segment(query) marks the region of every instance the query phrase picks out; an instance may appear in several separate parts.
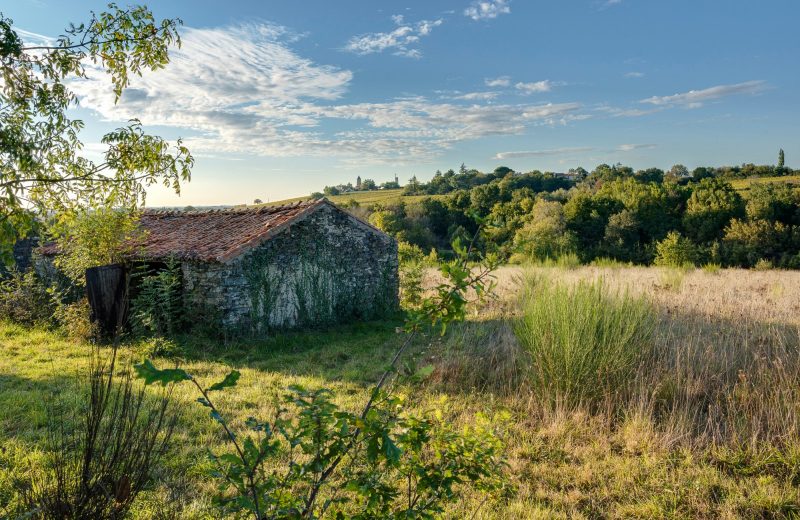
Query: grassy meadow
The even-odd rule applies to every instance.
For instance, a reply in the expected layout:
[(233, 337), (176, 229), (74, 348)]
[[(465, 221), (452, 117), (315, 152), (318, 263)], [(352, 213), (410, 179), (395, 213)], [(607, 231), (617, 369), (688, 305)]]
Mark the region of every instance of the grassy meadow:
[[(344, 205), (354, 201), (361, 205), (365, 205), (378, 203), (383, 204), (395, 204), (401, 202), (410, 203), (414, 203), (426, 198), (437, 198), (437, 196), (425, 195), (403, 196), (403, 189), (391, 189), (385, 190), (362, 191), (338, 195), (328, 196), (329, 200), (337, 204)], [(307, 200), (311, 197), (305, 196), (269, 202), (260, 204), (264, 206), (277, 206)]]
[(732, 186), (739, 192), (747, 192), (753, 184), (770, 183), (784, 183), (794, 185), (800, 185), (800, 175), (787, 175), (785, 176), (763, 177), (758, 177), (742, 179), (733, 179), (730, 181)]
[[(450, 518), (792, 518), (800, 514), (800, 272), (628, 267), (607, 262), (601, 266), (504, 267), (497, 272), (497, 297), (472, 310), (466, 322), (452, 327), (444, 337), (422, 337), (409, 354), (436, 368), (424, 385), (399, 385), (394, 389), (406, 395), (415, 409), (441, 408), (454, 424), (467, 424), (478, 414), (511, 413), (504, 443), (513, 493), (488, 499), (472, 493), (446, 513)], [(332, 387), (341, 406), (358, 410), (402, 338), (397, 321), (371, 322), (225, 345), (194, 337), (176, 338), (181, 365), (205, 381), (219, 380), (233, 367), (243, 372), (238, 386), (218, 396), (220, 408), (240, 426), (248, 416), (269, 417), (274, 397), (290, 384)], [(77, 407), (83, 391), (76, 376), (88, 363), (90, 346), (49, 331), (3, 323), (0, 329), (0, 514), (14, 511), (14, 486), (38, 461), (50, 403), (58, 401)], [(173, 397), (181, 410), (173, 448), (154, 485), (135, 505), (134, 518), (216, 518), (209, 501), (213, 486), (204, 475), (206, 449), (227, 450), (221, 432), (195, 400), (191, 386), (178, 386)], [(145, 342), (125, 345), (124, 355), (139, 361), (153, 347)], [(176, 362), (173, 358), (155, 358), (163, 366)], [(428, 284), (434, 284), (438, 274), (427, 272)]]

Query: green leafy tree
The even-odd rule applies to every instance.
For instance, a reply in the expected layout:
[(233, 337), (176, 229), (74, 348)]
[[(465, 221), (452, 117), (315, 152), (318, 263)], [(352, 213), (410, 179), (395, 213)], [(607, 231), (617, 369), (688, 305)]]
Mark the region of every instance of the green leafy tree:
[(123, 262), (130, 254), (135, 252), (137, 239), (142, 238), (142, 234), (137, 225), (137, 215), (126, 210), (99, 208), (95, 210), (83, 210), (78, 213), (69, 213), (64, 215), (51, 227), (56, 237), (60, 253), (55, 260), (56, 265), (76, 286), (83, 286), (85, 282), (85, 270), (92, 267)]
[(693, 186), (692, 193), (688, 200), (685, 213), (683, 217), (683, 227), (688, 236), (698, 243), (707, 243), (722, 237), (724, 229), (733, 218), (740, 218), (744, 216), (744, 203), (742, 199), (730, 184), (722, 179), (712, 178), (705, 178), (697, 185)]
[(515, 234), (524, 224), (532, 212), (536, 201), (535, 194), (528, 188), (524, 188), (513, 191), (509, 202), (505, 203), (495, 204), (488, 218), (494, 225), (487, 230), (487, 237), (493, 242), (495, 246), (501, 246), (513, 240)]
[(617, 180), (603, 184), (598, 194), (619, 201), (627, 210), (631, 212), (639, 223), (642, 244), (663, 238), (669, 230), (677, 228), (680, 224), (681, 212), (685, 206), (686, 194), (683, 189), (673, 184), (666, 185), (652, 182), (648, 183), (638, 182), (634, 179), (628, 178)]
[(681, 267), (685, 265), (696, 265), (699, 260), (698, 248), (688, 239), (684, 237), (677, 231), (672, 231), (662, 240), (656, 244), (656, 253), (655, 264), (663, 266)]
[(475, 187), (470, 191), (471, 209), (482, 216), (488, 215), (491, 211), (493, 207), (500, 199), (500, 186), (494, 183)]
[(590, 192), (585, 190), (579, 190), (571, 197), (564, 206), (567, 229), (572, 232), (577, 239), (579, 245), (578, 251), (583, 261), (590, 261), (597, 252), (604, 238), (606, 227), (612, 214), (621, 211), (624, 207), (620, 202), (604, 195), (594, 195)]
[(643, 261), (641, 250), (641, 225), (634, 212), (625, 208), (624, 210), (611, 216), (606, 227), (604, 240), (601, 249), (604, 255), (624, 261)]
[(178, 332), (186, 322), (186, 316), (182, 294), (182, 275), (180, 265), (175, 259), (169, 259), (165, 267), (158, 269), (151, 269), (144, 265), (137, 271), (133, 273), (132, 281), (137, 287), (137, 292), (130, 302), (130, 325), (134, 333), (143, 336), (171, 336)]
[(38, 216), (79, 211), (86, 208), (139, 207), (144, 203), (145, 187), (158, 183), (179, 191), (181, 182), (189, 180), (194, 159), (179, 139), (174, 146), (161, 138), (147, 134), (137, 120), (104, 135), (101, 142), (107, 146), (102, 162), (91, 161), (81, 155), (83, 121), (72, 118), (69, 109), (77, 104), (77, 98), (70, 88), (72, 82), (86, 77), (86, 64), (95, 63), (110, 77), (115, 100), (119, 99), (131, 78), (147, 70), (161, 69), (169, 62), (168, 49), (171, 44), (180, 44), (177, 19), (156, 20), (147, 7), (135, 6), (124, 9), (109, 3), (107, 11), (92, 14), (88, 23), (68, 26), (64, 34), (53, 43), (26, 45), (10, 19), (0, 14), (0, 73), (3, 77), (0, 92), (0, 252), (7, 254), (15, 239), (30, 230)]
[(400, 301), (403, 308), (408, 309), (416, 309), (421, 305), (424, 289), (423, 283), (424, 279), (425, 255), (421, 248), (415, 245), (400, 241), (398, 245), (399, 274), (400, 280), (399, 286), (400, 292)]
[(555, 259), (567, 253), (574, 252), (575, 248), (575, 237), (569, 232), (567, 228), (563, 205), (559, 202), (540, 200), (534, 204), (531, 219), (515, 234), (514, 245), (527, 257), (540, 260), (549, 259)]
[(785, 156), (784, 151), (785, 150), (781, 149), (779, 151), (777, 168), (780, 172), (784, 169), (785, 161)]
[(383, 189), (399, 189), (400, 187), (399, 183), (394, 181), (388, 181), (383, 183), (379, 186)]
[(664, 179), (672, 182), (676, 182), (687, 178), (691, 176), (687, 167), (681, 164), (674, 164), (670, 169), (665, 176)]
[(786, 183), (753, 183), (749, 189), (746, 205), (746, 212), (749, 220), (759, 220), (778, 221), (783, 223), (800, 225), (800, 189)]
[(390, 234), (396, 234), (403, 230), (403, 221), (404, 215), (390, 209), (378, 211), (372, 213), (369, 218), (369, 222), (380, 230)]
[(664, 173), (662, 169), (656, 168), (650, 168), (643, 170), (639, 170), (635, 172), (634, 177), (637, 180), (641, 182), (652, 182), (659, 183), (664, 180)]
[(446, 237), (449, 228), (454, 219), (454, 216), (446, 204), (440, 200), (431, 198), (425, 198), (420, 203), (425, 214), (427, 216), (431, 231), (438, 237)]
[(700, 182), (702, 179), (714, 177), (715, 173), (714, 168), (706, 167), (696, 167), (692, 172), (692, 181)]
[(420, 188), (420, 184), (415, 174), (409, 179), (408, 183), (404, 188), (403, 195), (415, 195), (419, 194)]
[(799, 267), (788, 263), (797, 255), (800, 248), (800, 228), (792, 227), (777, 221), (759, 220), (747, 221), (734, 218), (726, 229), (723, 242), (726, 251), (727, 263), (747, 267), (754, 266), (760, 260), (768, 260), (774, 265), (780, 265), (789, 264), (788, 267)]

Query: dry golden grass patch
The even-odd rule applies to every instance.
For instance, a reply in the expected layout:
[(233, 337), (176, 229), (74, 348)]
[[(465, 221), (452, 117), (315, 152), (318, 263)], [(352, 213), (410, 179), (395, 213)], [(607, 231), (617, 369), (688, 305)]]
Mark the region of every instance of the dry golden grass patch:
[[(483, 305), (475, 321), (463, 325), (442, 342), (436, 375), (443, 388), (469, 387), (503, 396), (503, 402), (513, 410), (516, 418), (509, 442), (509, 462), (519, 489), (518, 498), (493, 513), (504, 519), (509, 510), (523, 518), (537, 518), (546, 512), (553, 517), (584, 518), (791, 518), (800, 511), (800, 273), (787, 271), (689, 270), (631, 267), (529, 268), (507, 267), (496, 272), (498, 298)], [(529, 275), (569, 286), (601, 280), (610, 293), (642, 295), (653, 304), (658, 319), (650, 348), (630, 381), (630, 388), (591, 406), (544, 403), (526, 383), (526, 365), (532, 362), (509, 326), (520, 315), (519, 293)], [(520, 514), (520, 504), (528, 504), (528, 513)]]

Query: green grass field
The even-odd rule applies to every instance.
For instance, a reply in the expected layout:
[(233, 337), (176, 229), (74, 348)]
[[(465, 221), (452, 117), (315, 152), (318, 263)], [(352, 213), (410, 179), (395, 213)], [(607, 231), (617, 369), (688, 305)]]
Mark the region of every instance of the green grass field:
[[(418, 196), (402, 196), (403, 189), (364, 191), (327, 197), (336, 204), (345, 204), (351, 201), (355, 201), (361, 205), (367, 205), (376, 203), (389, 204), (395, 204), (401, 202), (408, 204), (414, 203), (428, 197), (437, 197), (428, 195)], [(311, 199), (307, 196), (264, 203), (265, 206), (276, 206)]]
[[(471, 312), (466, 323), (452, 327), (446, 337), (422, 337), (410, 353), (437, 368), (424, 385), (401, 384), (394, 389), (407, 396), (413, 410), (442, 408), (452, 424), (469, 424), (477, 413), (490, 415), (506, 409), (512, 418), (505, 440), (509, 475), (515, 493), (490, 499), (478, 509), (483, 497), (470, 492), (447, 511), (444, 518), (510, 519), (531, 518), (794, 518), (800, 508), (800, 272), (676, 271), (654, 268), (607, 266), (571, 268), (502, 268), (497, 274), (497, 299)], [(601, 393), (601, 406), (559, 406), (542, 399), (539, 387), (525, 384), (530, 362), (515, 337), (513, 316), (531, 311), (517, 303), (521, 276), (571, 285), (602, 278), (609, 291), (628, 290), (650, 301), (657, 314), (657, 326), (639, 366), (624, 374), (627, 394)], [(218, 381), (232, 368), (242, 372), (238, 386), (217, 395), (219, 406), (237, 427), (249, 416), (270, 417), (273, 397), (291, 384), (333, 388), (342, 407), (359, 410), (403, 336), (396, 331), (401, 318), (227, 344), (190, 336), (176, 338), (182, 366), (205, 382)], [(87, 365), (91, 346), (47, 330), (0, 323), (0, 517), (15, 517), (13, 484), (39, 463), (49, 404), (59, 401), (79, 409), (83, 392), (80, 375)], [(206, 449), (219, 453), (228, 449), (218, 428), (198, 403), (191, 385), (178, 386), (173, 400), (181, 412), (174, 445), (152, 488), (138, 499), (132, 518), (218, 519), (210, 502), (214, 487), (205, 472), (209, 467)], [(557, 320), (565, 336), (578, 325), (587, 330), (606, 327), (581, 320), (592, 311), (590, 300), (584, 313), (573, 313), (568, 305), (553, 306), (552, 316), (540, 305), (536, 320)], [(146, 345), (135, 343), (124, 346), (125, 357), (139, 361)], [(593, 343), (572, 337), (574, 348), (590, 348)], [(175, 360), (156, 358), (156, 365), (167, 366)]]
[(800, 175), (792, 175), (790, 176), (764, 177), (745, 179), (735, 179), (730, 182), (737, 191), (748, 191), (753, 184), (770, 183), (780, 183), (784, 182), (796, 185), (800, 185)]

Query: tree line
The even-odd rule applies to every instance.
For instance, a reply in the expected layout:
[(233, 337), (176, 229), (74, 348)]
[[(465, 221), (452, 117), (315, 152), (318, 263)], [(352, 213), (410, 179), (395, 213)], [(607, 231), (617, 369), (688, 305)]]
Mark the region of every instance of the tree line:
[(410, 183), (404, 187), (404, 195), (432, 195), (411, 203), (400, 201), (360, 206), (351, 200), (349, 210), (400, 240), (425, 251), (434, 250), (440, 255), (449, 255), (448, 245), (456, 238), (474, 233), (476, 216), (492, 224), (479, 246), (484, 251), (504, 251), (514, 259), (540, 260), (575, 254), (583, 263), (603, 258), (638, 264), (702, 265), (711, 263), (726, 266), (751, 267), (757, 264), (800, 269), (800, 188), (788, 182), (752, 182), (748, 190), (737, 191), (730, 181), (735, 179), (794, 174), (792, 170), (783, 166), (700, 167), (691, 171), (678, 164), (666, 172), (657, 168), (638, 170), (619, 164), (601, 164), (590, 172), (579, 168), (564, 174), (538, 172), (518, 173), (502, 166), (487, 174), (474, 170), (438, 172), (429, 183)]

